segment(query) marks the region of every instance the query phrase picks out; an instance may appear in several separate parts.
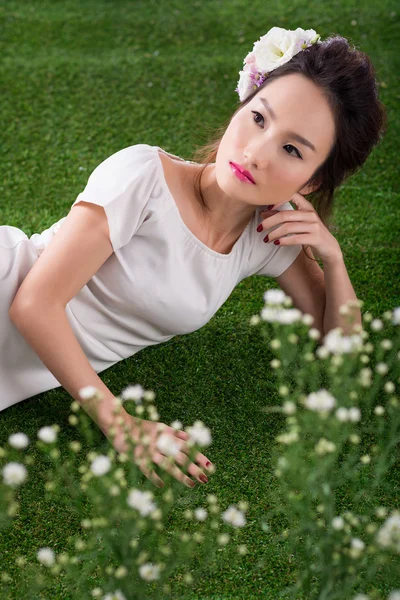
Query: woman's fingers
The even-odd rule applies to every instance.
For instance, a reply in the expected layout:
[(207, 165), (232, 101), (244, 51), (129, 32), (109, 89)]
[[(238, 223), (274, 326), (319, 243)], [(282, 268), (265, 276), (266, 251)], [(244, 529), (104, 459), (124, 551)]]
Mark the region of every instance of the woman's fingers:
[[(197, 453), (195, 459), (198, 464), (203, 468), (207, 468), (208, 470), (212, 470), (211, 462), (205, 455), (201, 453)], [(190, 437), (188, 433), (181, 430), (177, 431), (173, 430), (176, 437), (183, 440), (187, 441)], [(181, 451), (188, 455), (190, 451), (190, 447), (186, 444), (181, 444)]]
[(158, 466), (166, 471), (176, 479), (182, 483), (189, 487), (195, 487), (195, 482), (186, 475), (179, 469), (175, 463), (177, 461), (177, 457), (182, 453), (178, 453), (178, 455), (173, 457), (169, 457), (162, 454), (157, 451), (154, 455), (153, 460)]

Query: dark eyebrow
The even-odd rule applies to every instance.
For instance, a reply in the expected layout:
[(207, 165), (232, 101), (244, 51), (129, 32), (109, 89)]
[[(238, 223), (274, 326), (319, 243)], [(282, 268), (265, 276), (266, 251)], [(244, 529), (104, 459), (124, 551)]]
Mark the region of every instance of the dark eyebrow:
[[(295, 139), (304, 145), (308, 146), (310, 148), (315, 152), (316, 150), (315, 146), (309, 141), (298, 134), (297, 134), (293, 132), (288, 132), (289, 135), (294, 139)], [(276, 115), (266, 99), (261, 97), (259, 97), (259, 98), (264, 105), (273, 120), (276, 120)]]

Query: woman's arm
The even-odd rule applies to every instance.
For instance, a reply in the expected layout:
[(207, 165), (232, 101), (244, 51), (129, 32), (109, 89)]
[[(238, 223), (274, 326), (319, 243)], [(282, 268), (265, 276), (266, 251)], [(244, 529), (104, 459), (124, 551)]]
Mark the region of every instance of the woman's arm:
[[(33, 304), (27, 307), (11, 309), (9, 313), (10, 318), (16, 327), (41, 360), (49, 370), (75, 400), (79, 403), (105, 434), (113, 419), (112, 411), (116, 404), (115, 397), (98, 376), (89, 362), (73, 332), (66, 315), (65, 309), (61, 306), (47, 306), (43, 304)], [(95, 401), (83, 401), (79, 394), (79, 390), (87, 386), (93, 386), (101, 391), (104, 396), (99, 403), (99, 413), (95, 407)], [(121, 406), (121, 415), (126, 412)]]
[(335, 327), (342, 327), (344, 335), (349, 336), (355, 333), (353, 329), (354, 324), (362, 325), (362, 318), (360, 309), (355, 307), (349, 309), (349, 315), (354, 318), (352, 326), (347, 324), (347, 317), (339, 314), (339, 308), (350, 300), (358, 300), (349, 278), (343, 258), (338, 257), (337, 259), (331, 262), (324, 262), (325, 293), (326, 297), (323, 325), (326, 334)]

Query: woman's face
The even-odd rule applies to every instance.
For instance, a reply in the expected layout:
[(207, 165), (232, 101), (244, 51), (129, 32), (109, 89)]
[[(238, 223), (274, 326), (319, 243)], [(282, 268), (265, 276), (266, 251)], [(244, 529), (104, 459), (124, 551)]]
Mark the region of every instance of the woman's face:
[[(278, 205), (291, 200), (295, 192), (306, 194), (317, 188), (303, 187), (315, 171), (327, 158), (334, 142), (335, 131), (334, 118), (328, 103), (317, 86), (300, 74), (290, 74), (271, 82), (258, 92), (255, 97), (234, 116), (225, 132), (219, 147), (216, 160), (216, 178), (219, 186), (229, 197), (255, 206), (272, 204)], [(249, 170), (255, 181), (255, 185), (251, 185), (238, 179), (230, 166), (230, 160)], [(274, 114), (274, 119), (263, 101), (269, 104)], [(303, 137), (307, 142), (296, 139), (296, 135)]]

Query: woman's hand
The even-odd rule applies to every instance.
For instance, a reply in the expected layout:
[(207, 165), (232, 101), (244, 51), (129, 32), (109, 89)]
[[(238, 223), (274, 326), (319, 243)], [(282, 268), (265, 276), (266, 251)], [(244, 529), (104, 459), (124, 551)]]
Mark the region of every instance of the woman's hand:
[[(205, 476), (201, 468), (207, 468), (211, 473), (215, 470), (205, 455), (197, 452), (196, 461), (199, 466), (190, 461), (189, 455), (191, 448), (186, 442), (189, 438), (189, 434), (181, 430), (176, 430), (165, 424), (148, 420), (140, 419), (131, 415), (125, 411), (121, 413), (125, 425), (116, 427), (117, 435), (111, 436), (108, 432), (104, 433), (118, 452), (127, 452), (129, 446), (125, 439), (124, 426), (127, 427), (135, 444), (134, 453), (135, 462), (147, 478), (158, 487), (164, 487), (164, 482), (151, 467), (150, 463), (154, 463), (169, 473), (175, 478), (189, 487), (195, 487), (195, 482), (178, 468), (177, 464), (182, 467), (195, 478), (204, 483), (200, 478)], [(161, 433), (170, 436), (172, 441), (178, 446), (178, 453), (173, 457), (166, 456), (157, 446), (157, 442)], [(147, 436), (148, 444), (141, 443), (143, 436)], [(205, 466), (209, 463), (209, 467)]]
[[(343, 256), (339, 243), (322, 222), (311, 203), (307, 200), (300, 193), (295, 193), (290, 200), (296, 204), (298, 210), (268, 210), (259, 212), (261, 216), (269, 215), (261, 222), (263, 230), (279, 225), (276, 229), (268, 234), (268, 243), (272, 243), (279, 239), (279, 244), (284, 246), (291, 245), (309, 245), (315, 257), (322, 259), (323, 263), (335, 262)], [(293, 234), (289, 237), (284, 237), (288, 234)]]

